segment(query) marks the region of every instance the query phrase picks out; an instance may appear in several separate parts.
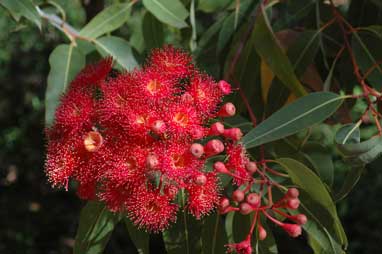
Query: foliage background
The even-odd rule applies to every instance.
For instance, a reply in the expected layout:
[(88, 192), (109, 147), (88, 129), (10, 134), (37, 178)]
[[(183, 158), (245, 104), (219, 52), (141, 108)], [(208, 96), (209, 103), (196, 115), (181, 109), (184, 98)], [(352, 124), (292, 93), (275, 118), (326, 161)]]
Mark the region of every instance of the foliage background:
[[(82, 204), (73, 191), (52, 190), (47, 182), (43, 172), (44, 158), (44, 99), (49, 68), (48, 56), (56, 46), (66, 40), (62, 33), (48, 25), (41, 31), (26, 22), (16, 23), (4, 9), (0, 8), (0, 70), (0, 253), (50, 253), (71, 253), (74, 238), (78, 223), (79, 213)], [(367, 165), (365, 173), (356, 187), (349, 196), (338, 204), (339, 214), (349, 238), (349, 253), (377, 253), (379, 249), (379, 242), (382, 238), (382, 223), (380, 219), (382, 204), (380, 197), (382, 190), (382, 175), (379, 170), (382, 160), (378, 159), (371, 164)], [(68, 16), (67, 21), (75, 27), (81, 27), (105, 6), (115, 1), (97, 1), (61, 0), (57, 2), (63, 7)], [(359, 25), (382, 24), (382, 7), (371, 0), (353, 0), (350, 5), (349, 14), (353, 24)], [(120, 225), (114, 233), (105, 253), (134, 253), (135, 249), (127, 238), (126, 230)], [(177, 42), (180, 35), (168, 28), (164, 28), (165, 40), (169, 42)], [(160, 239), (157, 235), (150, 241), (150, 248), (160, 251), (164, 250)], [(198, 17), (203, 23), (208, 23), (212, 17), (206, 12)], [(131, 38), (131, 30), (122, 29), (117, 32), (122, 37)], [(217, 62), (215, 65), (209, 65), (209, 71), (216, 75)], [(340, 171), (335, 182), (341, 182), (343, 175)], [(290, 240), (282, 238), (282, 246), (287, 246)], [(292, 7), (298, 0), (287, 1)], [(97, 56), (89, 55), (89, 61)], [(189, 42), (179, 42), (184, 46)], [(146, 49), (156, 45), (146, 45)], [(280, 253), (289, 253), (283, 252), (281, 247)]]

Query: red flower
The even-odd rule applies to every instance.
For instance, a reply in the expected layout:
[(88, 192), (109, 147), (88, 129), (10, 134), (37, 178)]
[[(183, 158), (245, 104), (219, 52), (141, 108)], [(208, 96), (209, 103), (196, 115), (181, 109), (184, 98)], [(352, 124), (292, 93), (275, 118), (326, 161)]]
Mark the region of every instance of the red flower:
[(226, 247), (228, 248), (227, 251), (229, 253), (235, 252), (239, 254), (250, 254), (252, 253), (252, 249), (250, 239), (250, 237), (249, 237), (243, 241), (239, 243), (227, 244)]

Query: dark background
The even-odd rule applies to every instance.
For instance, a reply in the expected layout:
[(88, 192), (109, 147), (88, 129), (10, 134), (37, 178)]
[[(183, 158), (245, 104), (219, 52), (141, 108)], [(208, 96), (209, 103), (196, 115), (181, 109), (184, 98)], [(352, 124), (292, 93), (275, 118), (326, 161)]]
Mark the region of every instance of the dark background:
[[(54, 190), (50, 187), (44, 174), (45, 143), (44, 138), (44, 95), (49, 68), (48, 57), (55, 46), (64, 41), (63, 37), (51, 27), (46, 27), (41, 31), (29, 25), (20, 25), (11, 20), (4, 10), (0, 8), (0, 199), (0, 254), (12, 253), (17, 254), (40, 254), (71, 253), (80, 210), (83, 204), (71, 188), (68, 192), (61, 190)], [(382, 208), (382, 178), (381, 167), (382, 159), (369, 166), (357, 186), (344, 201), (340, 202), (338, 209), (350, 242), (349, 253), (359, 254), (366, 253), (379, 253), (379, 248), (382, 238), (382, 224), (380, 215)], [(103, 8), (103, 1), (93, 1), (88, 5), (75, 1), (61, 1), (64, 7), (68, 9), (68, 20), (75, 26), (80, 26)], [(119, 226), (114, 233), (105, 253), (135, 253), (123, 227)], [(152, 246), (158, 243), (159, 236), (152, 238)], [(160, 246), (152, 253), (160, 253)]]

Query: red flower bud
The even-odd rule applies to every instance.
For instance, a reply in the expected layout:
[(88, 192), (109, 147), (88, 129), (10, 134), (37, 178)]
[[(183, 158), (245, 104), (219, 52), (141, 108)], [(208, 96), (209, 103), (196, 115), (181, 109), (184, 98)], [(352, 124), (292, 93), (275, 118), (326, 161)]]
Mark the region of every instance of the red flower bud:
[(218, 86), (224, 95), (227, 95), (231, 93), (232, 91), (231, 85), (227, 82), (223, 80), (221, 80), (218, 82)]
[(241, 139), (243, 135), (243, 134), (239, 128), (230, 128), (232, 129), (228, 129), (224, 130), (224, 134), (223, 135), (227, 138), (229, 138), (235, 141), (237, 141)]
[(260, 202), (261, 200), (259, 195), (255, 193), (249, 193), (251, 194), (247, 195), (246, 200), (248, 203), (254, 207), (258, 207), (260, 204)]
[(151, 169), (155, 169), (158, 165), (159, 164), (158, 157), (156, 155), (150, 154), (152, 155), (148, 155), (146, 159), (146, 164), (147, 168)]
[(294, 199), (290, 199), (288, 200), (286, 205), (288, 206), (286, 207), (293, 210), (298, 209), (298, 208), (300, 204), (300, 200), (296, 198), (292, 198)]
[(242, 202), (240, 201), (244, 200), (244, 195), (245, 195), (243, 191), (239, 190), (235, 190), (232, 195), (232, 197), (233, 201), (238, 202)]
[(217, 122), (211, 125), (209, 134), (212, 135), (220, 135), (224, 133), (224, 126), (221, 122)]
[(260, 241), (261, 239), (261, 241), (265, 239), (267, 237), (267, 233), (265, 229), (260, 225), (258, 225), (258, 236)]
[(253, 210), (253, 209), (248, 203), (244, 202), (242, 204), (241, 202), (239, 209), (240, 209), (240, 213), (244, 215), (246, 215), (252, 212)]
[(97, 131), (91, 131), (86, 134), (86, 135), (83, 142), (86, 150), (90, 152), (94, 152), (96, 151), (102, 146), (103, 142), (103, 138), (99, 132)]
[(295, 224), (291, 224), (285, 223), (281, 226), (291, 237), (299, 237), (297, 236), (301, 235), (302, 231), (301, 226)]
[(298, 189), (294, 188), (289, 188), (286, 194), (286, 195), (291, 198), (297, 198), (299, 196), (299, 192)]
[(214, 170), (219, 173), (227, 173), (228, 171), (223, 162), (217, 161), (219, 162), (215, 162), (213, 166)]
[(199, 158), (203, 155), (204, 151), (204, 147), (201, 144), (195, 143), (191, 145), (190, 150), (190, 151), (193, 155), (194, 156), (198, 158)]
[(223, 105), (218, 113), (218, 116), (223, 117), (229, 117), (234, 116), (236, 112), (236, 108), (235, 108), (234, 104), (233, 104), (229, 102)]
[(222, 211), (226, 209), (228, 206), (229, 208), (230, 203), (228, 199), (229, 198), (222, 198), (220, 201), (219, 205), (219, 209)]
[(212, 140), (211, 140), (205, 145), (204, 149), (207, 156), (213, 156), (218, 154), (224, 151), (224, 145), (220, 140), (214, 139)]
[(165, 132), (166, 128), (166, 127), (165, 123), (161, 120), (157, 120), (151, 125), (151, 129), (154, 133), (159, 134), (161, 134)]
[(195, 180), (194, 180), (197, 185), (202, 186), (206, 184), (207, 179), (205, 175), (204, 174), (200, 174), (196, 176)]
[(302, 225), (306, 224), (307, 220), (307, 217), (303, 214), (299, 214), (295, 215), (288, 218), (292, 220), (295, 222), (300, 225)]
[(258, 170), (257, 164), (255, 162), (251, 162), (251, 161), (246, 164), (246, 169), (249, 173), (253, 174), (254, 173)]

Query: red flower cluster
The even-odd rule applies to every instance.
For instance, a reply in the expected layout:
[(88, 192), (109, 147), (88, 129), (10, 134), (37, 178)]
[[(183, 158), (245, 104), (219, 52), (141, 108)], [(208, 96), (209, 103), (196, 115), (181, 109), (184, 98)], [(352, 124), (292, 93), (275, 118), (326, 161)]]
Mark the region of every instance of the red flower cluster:
[[(105, 202), (111, 211), (125, 211), (135, 224), (147, 230), (155, 232), (165, 229), (171, 222), (175, 221), (178, 206), (174, 200), (181, 190), (185, 191), (187, 198), (185, 208), (197, 218), (209, 213), (219, 202), (219, 186), (216, 172), (207, 172), (205, 165), (206, 159), (224, 151), (225, 147), (223, 142), (228, 143), (231, 150), (238, 149), (233, 145), (243, 135), (239, 129), (227, 129), (219, 122), (209, 125), (211, 119), (218, 117), (228, 117), (235, 114), (235, 108), (232, 103), (223, 104), (221, 99), (232, 91), (230, 85), (224, 81), (216, 82), (209, 76), (199, 71), (193, 64), (190, 55), (169, 46), (162, 49), (154, 50), (142, 69), (120, 74), (111, 73), (112, 60), (108, 59), (84, 69), (71, 84), (55, 114), (55, 122), (47, 131), (48, 144), (46, 166), (46, 172), (52, 185), (68, 187), (69, 178), (78, 181), (78, 195), (84, 199), (97, 199)], [(230, 165), (234, 167), (238, 162), (233, 159)], [(244, 172), (240, 177), (246, 177), (244, 169), (239, 169)], [(203, 141), (212, 136), (208, 142)], [(241, 182), (239, 177), (235, 182)]]

